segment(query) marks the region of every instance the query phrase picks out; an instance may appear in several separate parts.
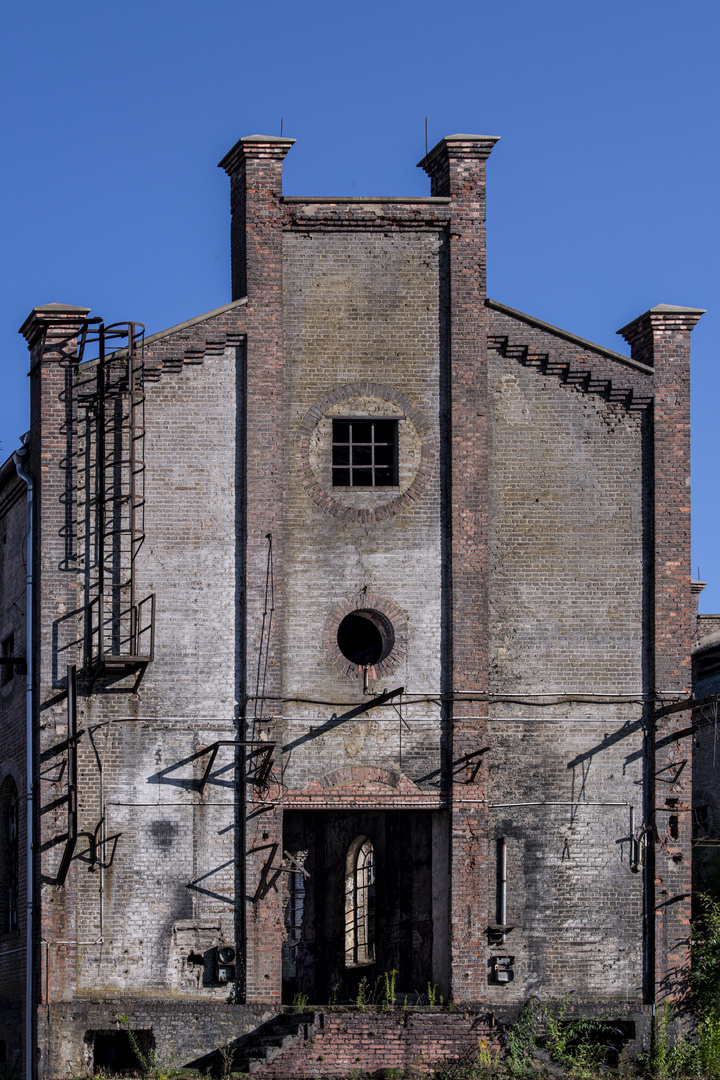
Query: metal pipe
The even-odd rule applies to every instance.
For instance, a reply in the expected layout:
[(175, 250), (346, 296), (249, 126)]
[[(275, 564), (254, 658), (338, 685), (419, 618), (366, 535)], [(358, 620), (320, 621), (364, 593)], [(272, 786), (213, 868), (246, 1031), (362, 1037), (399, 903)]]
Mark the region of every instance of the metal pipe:
[(633, 872), (637, 872), (639, 863), (639, 845), (635, 833), (635, 810), (634, 806), (630, 806), (630, 867)]
[[(505, 926), (507, 922), (507, 852), (506, 837), (500, 837), (497, 842), (497, 920), (500, 926)], [(506, 937), (505, 930), (502, 933), (502, 941), (505, 942)]]
[(33, 676), (33, 608), (34, 594), (33, 575), (34, 521), (34, 480), (25, 467), (30, 457), (26, 446), (13, 454), (17, 473), (27, 486), (26, 627), (26, 946), (25, 1031), (26, 1080), (33, 1080), (33, 986), (34, 964), (33, 934), (34, 918), (34, 869), (33, 846), (34, 811)]
[(518, 807), (527, 806), (574, 806), (578, 808), (582, 806), (595, 807), (599, 806), (612, 807), (627, 807), (631, 805), (627, 802), (594, 801), (578, 800), (573, 801), (534, 801), (494, 804), (488, 804), (489, 809)]

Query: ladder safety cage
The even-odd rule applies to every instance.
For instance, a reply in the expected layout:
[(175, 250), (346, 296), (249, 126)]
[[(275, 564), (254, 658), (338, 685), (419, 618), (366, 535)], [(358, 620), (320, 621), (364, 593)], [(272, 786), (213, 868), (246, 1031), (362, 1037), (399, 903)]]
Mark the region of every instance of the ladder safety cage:
[(86, 664), (93, 681), (110, 668), (139, 671), (136, 687), (154, 656), (155, 598), (153, 593), (138, 602), (136, 594), (136, 560), (144, 542), (145, 473), (144, 450), (145, 429), (144, 354), (144, 326), (131, 322), (106, 325), (99, 319), (86, 320), (79, 334), (75, 370), (73, 415), (77, 417), (75, 450), (77, 474), (77, 567), (84, 569), (86, 614)]

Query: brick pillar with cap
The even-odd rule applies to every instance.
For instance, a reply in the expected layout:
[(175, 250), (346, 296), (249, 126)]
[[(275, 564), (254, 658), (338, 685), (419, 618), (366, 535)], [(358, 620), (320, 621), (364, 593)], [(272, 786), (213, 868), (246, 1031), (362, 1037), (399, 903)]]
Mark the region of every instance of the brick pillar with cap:
[(618, 331), (630, 344), (632, 358), (654, 368), (655, 382), (653, 417), (652, 469), (654, 478), (653, 542), (654, 608), (650, 622), (652, 635), (651, 748), (648, 764), (648, 824), (654, 826), (648, 851), (648, 892), (656, 915), (649, 928), (648, 992), (652, 1000), (677, 1000), (683, 995), (688, 971), (691, 901), (692, 770), (690, 766), (693, 739), (686, 733), (692, 719), (689, 711), (656, 716), (663, 706), (688, 698), (692, 690), (691, 645), (695, 622), (691, 570), (690, 531), (690, 335), (703, 310), (659, 304)]
[[(67, 724), (67, 664), (82, 664), (83, 595), (78, 587), (75, 542), (75, 495), (73, 481), (73, 445), (72, 384), (78, 333), (90, 309), (53, 303), (34, 308), (20, 329), (30, 348), (31, 432), (27, 468), (34, 480), (34, 631), (33, 668), (34, 760), (39, 763), (42, 754), (57, 748)], [(77, 929), (76, 885), (77, 863), (71, 863), (63, 888), (54, 885), (65, 844), (56, 842), (64, 827), (64, 806), (59, 816), (39, 813), (44, 801), (48, 801), (48, 785), (33, 777), (35, 804), (35, 938), (52, 944), (35, 952), (35, 1003), (44, 1003), (48, 992), (54, 1000), (71, 1000), (77, 989)]]
[[(488, 691), (488, 417), (486, 276), (485, 169), (497, 137), (459, 134), (443, 138), (419, 164), (431, 177), (431, 195), (451, 198), (452, 219), (448, 238), (449, 280), (449, 349), (444, 361), (447, 366), (445, 452), (448, 468), (443, 480), (448, 552), (445, 589), (449, 602), (447, 663), (444, 690), (450, 694), (452, 726), (451, 762), (461, 762), (486, 746), (487, 722), (476, 717), (487, 712), (486, 704), (462, 700), (464, 696)], [(452, 766), (450, 783), (450, 992), (455, 1000), (480, 1000), (486, 995), (487, 983), (488, 850), (487, 791), (487, 771), (483, 756), (470, 758), (467, 768)], [(468, 782), (479, 760), (481, 766)]]
[[(244, 500), (244, 626), (242, 630), (245, 737), (273, 740), (277, 731), (273, 717), (282, 715), (282, 570), (283, 430), (282, 175), (283, 161), (295, 140), (256, 135), (240, 139), (220, 163), (231, 179), (233, 300), (247, 296), (244, 413), (241, 433), (245, 465), (244, 490), (237, 496)], [(247, 1001), (280, 1002), (282, 987), (281, 957), (283, 914), (277, 873), (282, 857), (282, 810), (276, 806), (254, 815), (258, 790), (249, 782), (246, 795), (247, 822), (242, 857), (245, 861), (245, 918), (244, 996)], [(251, 776), (257, 759), (248, 756), (248, 769)], [(257, 701), (257, 686), (263, 700)]]

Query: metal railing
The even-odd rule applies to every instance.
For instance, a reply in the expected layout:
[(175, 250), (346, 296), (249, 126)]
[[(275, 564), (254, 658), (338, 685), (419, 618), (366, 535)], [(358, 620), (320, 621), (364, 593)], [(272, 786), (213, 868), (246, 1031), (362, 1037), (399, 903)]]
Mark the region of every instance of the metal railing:
[(87, 663), (90, 670), (102, 665), (118, 665), (145, 664), (154, 660), (155, 620), (155, 594), (150, 594), (138, 603), (121, 609), (113, 604), (110, 611), (106, 611), (105, 598), (101, 592), (87, 606)]

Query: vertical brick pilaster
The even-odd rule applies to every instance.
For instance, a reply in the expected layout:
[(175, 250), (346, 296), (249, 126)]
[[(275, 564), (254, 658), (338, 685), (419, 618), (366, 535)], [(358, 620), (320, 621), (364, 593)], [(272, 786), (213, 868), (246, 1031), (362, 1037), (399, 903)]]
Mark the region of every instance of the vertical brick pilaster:
[[(654, 431), (654, 693), (659, 704), (688, 697), (691, 691), (691, 644), (695, 621), (691, 574), (690, 529), (690, 333), (704, 311), (659, 304), (619, 331), (631, 345), (632, 357), (655, 368)], [(654, 992), (659, 1000), (680, 998), (689, 966), (689, 934), (690, 928), (692, 771), (687, 760), (692, 754), (691, 738), (672, 739), (674, 734), (690, 725), (690, 713), (682, 712), (658, 718), (654, 734), (654, 758), (650, 764), (651, 803), (656, 829), (654, 851), (654, 943), (649, 943), (654, 962)]]
[(33, 698), (36, 775), (33, 779), (35, 802), (35, 897), (36, 905), (35, 940), (51, 943), (48, 947), (36, 945), (36, 1001), (43, 1001), (48, 986), (55, 998), (71, 999), (77, 984), (77, 949), (72, 945), (55, 943), (76, 941), (75, 868), (71, 865), (64, 889), (50, 884), (57, 872), (64, 845), (49, 843), (67, 830), (66, 806), (41, 815), (42, 806), (52, 801), (54, 789), (41, 783), (36, 767), (42, 753), (62, 740), (55, 729), (65, 732), (67, 709), (65, 690), (67, 665), (78, 661), (78, 618), (73, 617), (80, 603), (73, 546), (75, 501), (73, 487), (72, 367), (76, 353), (78, 331), (88, 313), (88, 308), (52, 304), (34, 309), (20, 330), (30, 347), (31, 413), (30, 472), (34, 479), (34, 633)]
[[(252, 135), (239, 141), (220, 163), (231, 178), (233, 299), (247, 295), (247, 341), (245, 379), (244, 451), (245, 455), (245, 585), (244, 679), (247, 722), (260, 713), (265, 721), (260, 725), (247, 724), (247, 733), (274, 735), (273, 714), (281, 713), (282, 579), (283, 555), (282, 528), (283, 377), (282, 230), (282, 163), (294, 140)], [(272, 866), (267, 875), (268, 887), (256, 902), (246, 902), (246, 1000), (268, 1002), (281, 1000), (281, 961), (282, 905)], [(248, 822), (245, 839), (246, 863), (246, 896), (253, 897), (274, 844), (278, 845), (273, 866), (279, 866), (282, 847), (282, 813), (278, 808), (253, 815), (251, 783), (247, 793)], [(272, 549), (273, 611), (265, 614), (270, 544)], [(255, 707), (256, 673), (261, 670), (260, 688), (266, 699)]]
[[(446, 682), (457, 698), (452, 705), (452, 761), (456, 763), (485, 746), (487, 721), (471, 718), (487, 713), (486, 704), (462, 700), (464, 694), (488, 689), (488, 624), (487, 599), (488, 501), (487, 497), (488, 447), (487, 327), (486, 290), (485, 165), (497, 138), (456, 134), (442, 140), (420, 164), (430, 176), (432, 195), (450, 197), (453, 211), (449, 237), (449, 453), (450, 475), (446, 489), (450, 575), (450, 631), (451, 676)], [(451, 813), (450, 990), (455, 1000), (479, 1000), (486, 995), (487, 979), (485, 956), (487, 917), (487, 892), (488, 840), (485, 769), (481, 767), (472, 783), (466, 783), (470, 771), (452, 767)]]

